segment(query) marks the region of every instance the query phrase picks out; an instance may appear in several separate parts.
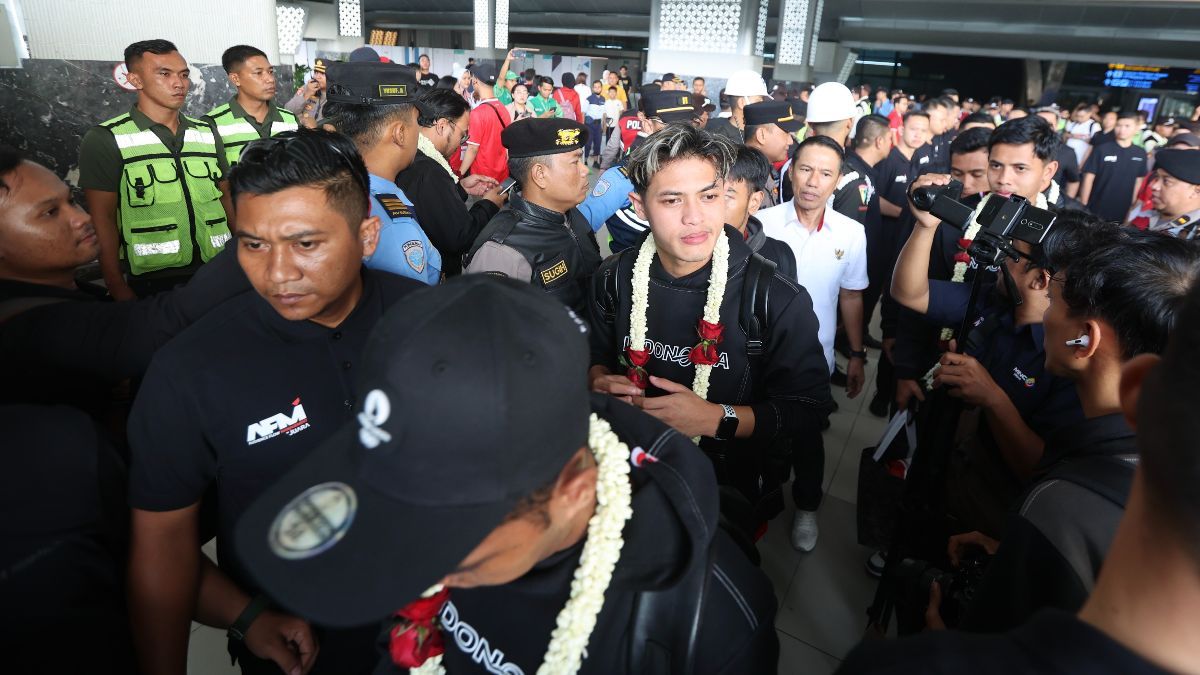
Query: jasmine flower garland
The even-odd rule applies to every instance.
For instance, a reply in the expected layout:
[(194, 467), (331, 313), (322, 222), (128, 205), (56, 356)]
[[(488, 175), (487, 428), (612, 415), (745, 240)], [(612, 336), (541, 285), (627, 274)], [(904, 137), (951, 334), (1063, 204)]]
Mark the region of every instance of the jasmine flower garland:
[[(622, 533), (626, 522), (632, 517), (632, 490), (628, 475), (630, 471), (630, 450), (612, 430), (610, 424), (595, 414), (590, 415), (588, 444), (598, 464), (595, 513), (589, 521), (582, 554), (572, 582), (569, 599), (558, 615), (543, 662), (537, 671), (537, 675), (575, 675), (581, 666), (588, 642), (593, 631), (623, 545)], [(412, 675), (442, 675), (446, 673), (440, 654), (409, 670)], [(440, 587), (433, 587), (426, 595), (440, 591)]]

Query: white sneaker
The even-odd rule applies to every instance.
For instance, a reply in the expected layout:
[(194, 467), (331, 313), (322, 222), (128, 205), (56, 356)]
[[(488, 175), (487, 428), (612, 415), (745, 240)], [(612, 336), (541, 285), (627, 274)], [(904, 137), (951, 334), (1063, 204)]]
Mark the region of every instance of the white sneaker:
[(814, 549), (819, 534), (817, 518), (817, 513), (813, 511), (798, 510), (794, 518), (791, 531), (791, 544), (797, 551), (808, 552)]

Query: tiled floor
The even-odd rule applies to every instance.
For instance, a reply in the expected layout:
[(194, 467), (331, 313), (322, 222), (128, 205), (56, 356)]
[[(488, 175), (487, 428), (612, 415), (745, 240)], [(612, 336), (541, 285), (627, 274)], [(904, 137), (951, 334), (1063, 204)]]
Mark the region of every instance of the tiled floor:
[[(866, 609), (875, 590), (875, 582), (864, 572), (864, 564), (871, 551), (857, 544), (855, 518), (856, 482), (861, 449), (876, 444), (887, 421), (870, 415), (866, 405), (874, 394), (875, 363), (879, 353), (872, 350), (864, 392), (852, 400), (836, 387), (833, 394), (839, 406), (824, 437), (826, 460), (823, 486), (826, 492), (819, 514), (820, 537), (814, 552), (798, 554), (789, 544), (789, 530), (794, 511), (789, 492), (787, 510), (772, 522), (767, 534), (759, 543), (764, 569), (775, 586), (779, 607), (776, 624), (781, 646), (779, 674), (784, 675), (825, 675), (834, 671), (847, 652), (861, 639), (866, 623)], [(189, 675), (234, 675), (240, 671), (230, 666), (223, 632), (196, 624), (193, 629), (188, 666)], [(602, 229), (598, 236), (604, 253), (608, 253), (606, 232)], [(879, 336), (877, 320), (871, 332)], [(838, 360), (844, 370), (845, 361), (839, 356)], [(592, 171), (593, 181), (599, 172)]]

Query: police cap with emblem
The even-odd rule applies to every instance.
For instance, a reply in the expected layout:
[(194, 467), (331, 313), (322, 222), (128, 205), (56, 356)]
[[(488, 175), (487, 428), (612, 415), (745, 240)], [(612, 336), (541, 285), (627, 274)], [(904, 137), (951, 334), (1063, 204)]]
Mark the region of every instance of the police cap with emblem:
[(586, 374), (589, 352), (585, 324), (553, 297), (528, 284), (481, 274), (455, 277), (443, 284), (411, 293), (380, 317), (366, 343), (358, 371), (356, 416), (270, 486), (246, 511), (235, 528), (235, 554), (263, 592), (299, 616), (333, 627), (359, 626), (389, 616), (453, 570), (526, 497), (556, 478), (569, 459), (588, 442), (590, 403)]
[(577, 150), (585, 146), (589, 136), (587, 127), (575, 121), (562, 118), (530, 118), (508, 126), (501, 132), (501, 141), (504, 147), (508, 149), (510, 157), (517, 158), (557, 154)]
[(697, 97), (689, 92), (673, 90), (647, 93), (643, 90), (643, 111), (646, 117), (660, 120), (666, 123), (686, 121), (690, 121), (698, 115), (695, 104)]
[(789, 133), (793, 133), (803, 128), (804, 124), (794, 113), (794, 102), (786, 101), (767, 101), (756, 103), (746, 106), (743, 110), (745, 126), (749, 127), (770, 124), (775, 124)]
[(1191, 184), (1200, 185), (1200, 151), (1175, 148), (1168, 148), (1158, 151), (1155, 155), (1155, 168), (1160, 169), (1179, 180)]
[(376, 62), (330, 63), (327, 75), (328, 88), (327, 100), (331, 103), (342, 103), (360, 105), (386, 105), (409, 104), (415, 105), (426, 115), (434, 114), (424, 103), (418, 100), (419, 88), (414, 69), (400, 64)]
[(327, 61), (322, 58), (316, 58), (312, 70), (315, 73), (326, 73), (327, 67)]

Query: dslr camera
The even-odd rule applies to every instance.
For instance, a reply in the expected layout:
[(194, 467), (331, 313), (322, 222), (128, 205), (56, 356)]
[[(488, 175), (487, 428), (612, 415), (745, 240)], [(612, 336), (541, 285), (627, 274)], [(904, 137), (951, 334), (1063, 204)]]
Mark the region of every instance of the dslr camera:
[[(977, 220), (981, 227), (967, 252), (978, 264), (986, 266), (998, 265), (1006, 256), (1016, 259), (1021, 255), (1012, 247), (1012, 240), (1019, 240), (1036, 247), (1042, 243), (1055, 222), (1056, 216), (1050, 211), (1038, 208), (1019, 195), (1011, 195), (1006, 200), (994, 195), (988, 199)], [(910, 197), (915, 206), (936, 216), (962, 230), (968, 229), (974, 210), (958, 201), (963, 187), (961, 182), (953, 179), (948, 185), (923, 187), (912, 190)]]

